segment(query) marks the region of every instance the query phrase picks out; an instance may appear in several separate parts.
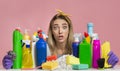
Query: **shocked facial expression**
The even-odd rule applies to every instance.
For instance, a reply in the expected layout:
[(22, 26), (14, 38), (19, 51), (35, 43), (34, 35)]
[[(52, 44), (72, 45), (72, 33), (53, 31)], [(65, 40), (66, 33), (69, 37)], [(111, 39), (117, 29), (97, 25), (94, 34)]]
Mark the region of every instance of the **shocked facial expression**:
[(53, 35), (55, 39), (55, 41), (59, 43), (63, 43), (67, 41), (68, 36), (69, 32), (69, 27), (67, 22), (63, 19), (56, 19), (53, 23), (52, 25), (52, 29)]

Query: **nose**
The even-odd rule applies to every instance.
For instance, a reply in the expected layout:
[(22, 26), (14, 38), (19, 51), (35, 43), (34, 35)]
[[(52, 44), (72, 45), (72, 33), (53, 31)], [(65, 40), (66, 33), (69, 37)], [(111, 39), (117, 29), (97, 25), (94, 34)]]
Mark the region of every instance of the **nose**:
[(59, 34), (62, 34), (63, 31), (62, 28), (59, 28)]

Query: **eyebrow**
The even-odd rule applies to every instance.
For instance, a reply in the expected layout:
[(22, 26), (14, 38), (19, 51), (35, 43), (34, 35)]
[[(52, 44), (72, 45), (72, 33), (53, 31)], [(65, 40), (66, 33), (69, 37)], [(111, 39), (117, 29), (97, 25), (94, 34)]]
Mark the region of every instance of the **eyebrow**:
[(62, 25), (69, 25), (67, 23), (63, 23)]

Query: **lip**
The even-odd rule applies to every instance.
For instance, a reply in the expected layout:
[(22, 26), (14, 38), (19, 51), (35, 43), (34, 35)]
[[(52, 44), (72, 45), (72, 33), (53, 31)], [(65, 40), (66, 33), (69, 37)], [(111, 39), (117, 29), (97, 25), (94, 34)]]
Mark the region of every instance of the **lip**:
[(64, 36), (62, 35), (57, 36), (59, 37), (59, 40), (62, 40)]

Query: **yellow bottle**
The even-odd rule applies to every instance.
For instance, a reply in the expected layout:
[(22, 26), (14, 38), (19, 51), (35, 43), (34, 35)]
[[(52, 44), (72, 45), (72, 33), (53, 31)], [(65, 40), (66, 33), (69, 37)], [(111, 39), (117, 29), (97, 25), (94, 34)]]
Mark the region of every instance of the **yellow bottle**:
[(23, 47), (22, 52), (23, 50), (22, 61), (22, 68), (33, 68), (33, 62), (32, 55), (30, 47), (30, 35), (29, 37), (28, 33), (26, 29), (23, 37), (23, 45), (24, 43)]
[(110, 51), (110, 42), (107, 41), (103, 43), (101, 47), (102, 53), (101, 51), (102, 55), (101, 53), (101, 58), (105, 58), (105, 60), (104, 67), (107, 68), (111, 67), (111, 65), (109, 65), (107, 61), (109, 57), (108, 54)]

